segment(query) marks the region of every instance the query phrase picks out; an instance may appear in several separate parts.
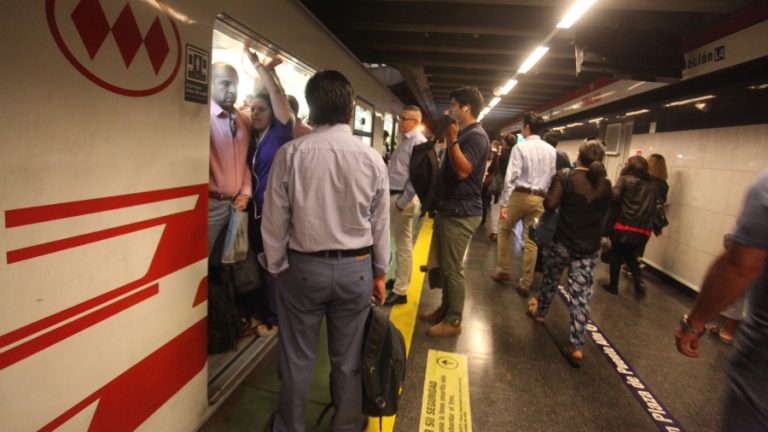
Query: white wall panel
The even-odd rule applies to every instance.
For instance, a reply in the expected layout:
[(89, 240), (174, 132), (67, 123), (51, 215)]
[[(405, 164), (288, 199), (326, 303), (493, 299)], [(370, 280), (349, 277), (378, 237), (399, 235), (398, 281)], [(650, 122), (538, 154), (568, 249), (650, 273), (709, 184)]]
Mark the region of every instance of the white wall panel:
[[(768, 167), (768, 124), (711, 129), (634, 135), (628, 151), (641, 150), (646, 157), (654, 152), (664, 155), (668, 165), (670, 190), (666, 209), (670, 224), (661, 237), (652, 237), (646, 250), (645, 258), (648, 262), (696, 290), (702, 281), (708, 267), (714, 258), (722, 251), (723, 236), (732, 230), (743, 205), (747, 190), (760, 172)], [(581, 140), (568, 140), (559, 143), (558, 149), (566, 152), (572, 161), (576, 160)], [(614, 173), (608, 172), (609, 178), (615, 182)]]

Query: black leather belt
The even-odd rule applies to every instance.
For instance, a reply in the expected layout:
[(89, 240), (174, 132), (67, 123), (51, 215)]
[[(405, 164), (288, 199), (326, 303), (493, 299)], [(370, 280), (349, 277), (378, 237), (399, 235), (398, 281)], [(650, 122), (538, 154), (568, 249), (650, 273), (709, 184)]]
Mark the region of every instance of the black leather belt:
[(236, 197), (238, 195), (231, 195), (213, 191), (209, 191), (208, 194), (209, 198), (218, 199), (216, 200), (225, 201), (233, 201)]
[(546, 193), (542, 191), (534, 190), (528, 189), (530, 188), (518, 187), (516, 186), (513, 192), (536, 195), (537, 196), (542, 197), (546, 197)]
[(456, 209), (442, 210), (438, 210), (438, 214), (445, 215), (443, 216), (458, 217), (465, 217), (467, 216), (467, 212), (462, 208), (458, 208)]
[(403, 192), (403, 190), (394, 190), (390, 189), (390, 195), (402, 194)]
[(370, 246), (358, 249), (346, 250), (327, 250), (311, 252), (304, 252), (292, 249), (289, 249), (291, 252), (303, 255), (326, 258), (334, 258), (357, 257), (364, 256), (370, 254), (371, 250)]

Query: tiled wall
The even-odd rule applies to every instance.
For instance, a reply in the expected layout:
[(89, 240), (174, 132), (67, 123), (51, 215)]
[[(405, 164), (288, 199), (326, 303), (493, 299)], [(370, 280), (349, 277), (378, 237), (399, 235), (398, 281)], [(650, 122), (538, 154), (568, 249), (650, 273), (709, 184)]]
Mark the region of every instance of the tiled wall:
[[(646, 250), (645, 261), (698, 291), (706, 271), (716, 255), (722, 251), (722, 239), (734, 226), (748, 188), (760, 172), (768, 167), (768, 124), (748, 126), (638, 135), (633, 136), (630, 148), (632, 153), (639, 148), (645, 156), (658, 152), (664, 156), (668, 165), (670, 189), (666, 211), (670, 224), (661, 236), (652, 238)], [(564, 141), (558, 147), (575, 160), (581, 141)]]

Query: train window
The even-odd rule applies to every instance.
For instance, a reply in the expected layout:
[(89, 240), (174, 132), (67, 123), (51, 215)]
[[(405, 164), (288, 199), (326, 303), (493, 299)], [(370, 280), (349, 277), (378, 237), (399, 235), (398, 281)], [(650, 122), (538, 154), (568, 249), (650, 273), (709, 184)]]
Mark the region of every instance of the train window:
[(373, 130), (374, 106), (370, 103), (360, 97), (356, 97), (355, 104), (355, 113), (353, 123), (353, 134), (359, 136), (363, 142), (371, 146), (373, 145), (372, 138), (373, 134)]
[(394, 116), (390, 113), (384, 113), (383, 120), (383, 130), (389, 134), (389, 140), (390, 146), (393, 141), (393, 137), (395, 137), (395, 127)]
[(213, 63), (221, 61), (232, 65), (237, 71), (239, 76), (238, 97), (235, 105), (241, 109), (245, 109), (250, 101), (246, 100), (262, 90), (259, 76), (244, 53), (245, 42), (250, 42), (265, 64), (277, 56), (283, 63), (274, 69), (286, 95), (293, 95), (299, 101), (299, 112), (295, 114), (304, 120), (308, 115), (308, 106), (304, 97), (304, 89), (307, 82), (316, 70), (273, 44), (264, 38), (230, 18), (226, 16), (220, 16), (214, 25), (212, 59)]

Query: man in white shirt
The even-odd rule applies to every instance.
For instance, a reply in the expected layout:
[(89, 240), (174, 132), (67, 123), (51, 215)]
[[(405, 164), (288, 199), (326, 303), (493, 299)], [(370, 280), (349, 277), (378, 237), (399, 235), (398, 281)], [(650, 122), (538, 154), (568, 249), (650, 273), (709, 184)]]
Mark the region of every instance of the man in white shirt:
[(419, 207), (419, 200), (409, 179), (409, 167), (413, 146), (428, 141), (419, 129), (422, 117), (421, 109), (413, 105), (408, 105), (401, 110), (398, 120), (400, 135), (399, 143), (392, 155), (388, 171), (390, 186), (390, 229), (394, 236), (396, 247), (396, 274), (392, 291), (386, 298), (385, 305), (390, 306), (407, 303), (407, 291), (410, 283), (412, 268), (413, 218)]
[(511, 251), (509, 239), (510, 233), (517, 222), (522, 219), (524, 244), (522, 275), (515, 287), (520, 296), (527, 297), (531, 288), (536, 263), (537, 245), (528, 236), (529, 227), (532, 221), (543, 213), (543, 201), (555, 172), (556, 152), (553, 147), (541, 139), (538, 135), (543, 128), (541, 117), (533, 112), (528, 112), (523, 115), (522, 135), (526, 141), (513, 147), (505, 177), (504, 187), (500, 200), (500, 222), (497, 247), (498, 260), (496, 269), (491, 276), (497, 283), (511, 281)]
[(353, 111), (354, 93), (348, 80), (339, 72), (327, 70), (316, 73), (307, 83), (305, 93), (315, 127), (313, 132), (283, 145), (276, 153), (269, 175), (261, 228), (268, 271), (276, 275), (278, 314), (280, 318), (279, 365), (282, 381), (277, 412), (270, 430), (275, 432), (304, 431), (305, 411), (321, 325), (325, 318), (328, 332), (328, 350), (331, 366), (331, 384), (334, 412), (332, 429), (341, 432), (361, 431), (365, 420), (361, 412), (363, 390), (360, 372), (365, 323), (369, 313), (371, 296), (384, 300), (384, 279), (389, 267), (390, 253), (389, 220), (389, 184), (386, 167), (379, 153), (353, 135), (349, 125)]

